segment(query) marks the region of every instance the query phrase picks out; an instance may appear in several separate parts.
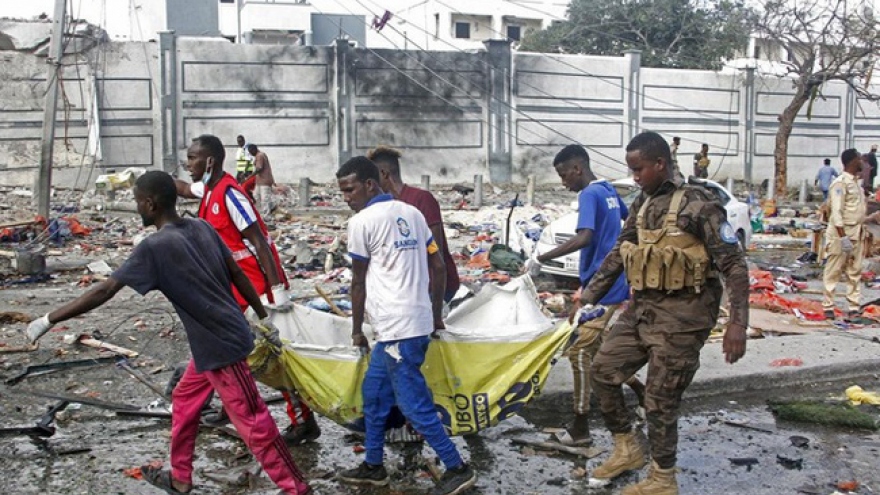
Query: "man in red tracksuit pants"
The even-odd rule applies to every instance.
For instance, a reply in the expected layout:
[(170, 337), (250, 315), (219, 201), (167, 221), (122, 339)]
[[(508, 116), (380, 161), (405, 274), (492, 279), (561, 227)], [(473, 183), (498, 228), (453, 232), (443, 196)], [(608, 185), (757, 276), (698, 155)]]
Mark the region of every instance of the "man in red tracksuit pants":
[[(137, 208), (145, 227), (155, 226), (157, 231), (138, 245), (124, 264), (106, 279), (74, 300), (32, 322), (27, 329), (28, 338), (35, 342), (54, 325), (85, 313), (106, 303), (126, 285), (142, 295), (155, 290), (162, 292), (174, 307), (183, 325), (193, 356), (172, 395), (170, 470), (148, 465), (141, 468), (144, 480), (172, 495), (193, 493), (193, 460), (202, 405), (214, 390), (218, 394), (235, 428), (268, 475), (286, 495), (308, 495), (313, 493), (295, 462), (258, 390), (245, 359), (254, 349), (254, 332), (267, 333), (278, 332), (266, 321), (268, 314), (255, 290), (215, 230), (202, 220), (181, 218), (176, 211), (176, 187), (170, 175), (160, 171), (150, 171), (138, 179), (133, 190)], [(232, 285), (238, 290), (262, 321), (251, 328), (232, 295)]]
[[(277, 251), (268, 234), (268, 229), (247, 195), (231, 175), (222, 171), (225, 152), (222, 142), (214, 135), (203, 135), (194, 139), (187, 153), (187, 167), (194, 182), (190, 184), (180, 180), (176, 181), (177, 191), (180, 196), (201, 199), (198, 216), (212, 225), (230, 250), (234, 258), (261, 296), (265, 295), (270, 307), (290, 304), (284, 294), (286, 281)], [(283, 433), (285, 440), (293, 446), (318, 438), (321, 432), (312, 412), (306, 404), (284, 390), (283, 394), (287, 402), (287, 412), (292, 424)], [(247, 310), (248, 304), (233, 287), (234, 294), (243, 311)]]

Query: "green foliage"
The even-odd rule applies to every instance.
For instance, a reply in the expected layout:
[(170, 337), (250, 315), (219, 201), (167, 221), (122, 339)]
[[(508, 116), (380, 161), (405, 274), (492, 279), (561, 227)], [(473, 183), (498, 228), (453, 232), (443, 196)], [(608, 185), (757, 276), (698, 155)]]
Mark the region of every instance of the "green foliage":
[[(803, 422), (832, 426), (838, 426), (871, 430), (878, 430), (878, 417), (846, 402), (830, 403), (813, 400), (803, 400), (801, 401), (769, 401), (769, 407), (777, 418), (790, 421)], [(872, 409), (861, 406), (867, 410)]]
[(719, 69), (724, 59), (730, 59), (747, 48), (754, 13), (739, 0), (703, 0), (698, 8), (692, 0), (571, 0), (567, 21), (556, 23), (545, 30), (528, 32), (519, 48), (521, 51), (607, 55), (618, 56), (631, 49), (642, 50), (642, 66), (653, 67), (702, 69)]

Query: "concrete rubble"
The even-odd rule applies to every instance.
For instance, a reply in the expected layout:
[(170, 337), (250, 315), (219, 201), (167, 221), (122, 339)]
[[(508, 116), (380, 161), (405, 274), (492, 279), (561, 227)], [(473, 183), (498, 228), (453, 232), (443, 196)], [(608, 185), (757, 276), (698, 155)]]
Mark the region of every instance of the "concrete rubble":
[[(23, 332), (28, 321), (78, 294), (117, 269), (138, 242), (148, 235), (136, 213), (131, 192), (127, 187), (110, 187), (84, 192), (55, 190), (51, 219), (34, 218), (30, 190), (0, 188), (0, 282), (6, 290), (0, 290), (0, 371), (7, 379), (19, 374), (30, 365), (114, 355), (126, 350), (138, 356), (129, 364), (158, 385), (165, 382), (175, 364), (186, 359), (184, 336), (169, 306), (159, 294), (142, 298), (128, 290), (91, 316), (68, 322), (47, 335), (39, 348), (26, 345)], [(748, 257), (753, 276), (752, 321), (748, 351), (742, 362), (732, 367), (724, 363), (720, 345), (725, 323), (723, 318), (703, 352), (702, 367), (688, 393), (690, 397), (708, 397), (829, 381), (856, 379), (874, 373), (880, 361), (880, 309), (867, 309), (861, 317), (819, 322), (810, 311), (820, 296), (821, 265), (810, 255), (814, 231), (822, 229), (813, 207), (779, 208), (775, 216), (760, 216), (758, 206), (753, 207), (754, 231)], [(318, 292), (324, 292), (343, 311), (350, 310), (347, 291), (351, 273), (345, 245), (346, 220), (352, 215), (335, 185), (313, 185), (308, 198), (300, 198), (295, 186), (276, 189), (274, 211), (266, 219), (293, 287), (293, 298), (315, 309), (330, 311), (330, 304)], [(536, 240), (541, 228), (571, 211), (575, 195), (557, 186), (539, 188), (534, 204), (522, 205), (523, 187), (487, 187), (482, 208), (471, 208), (459, 193), (444, 185), (433, 190), (443, 210), (446, 234), (464, 285), (474, 293), (486, 284), (503, 284), (516, 274), (493, 269), (487, 255), (493, 244), (506, 241), (513, 247), (527, 251), (529, 240)], [(37, 401), (22, 408), (18, 391), (38, 390), (116, 404), (141, 406), (160, 398), (125, 375), (106, 368), (59, 377), (61, 373), (25, 379), (21, 384), (0, 388), (0, 414), (37, 410)], [(562, 411), (570, 407), (572, 380), (568, 360), (560, 359), (540, 395), (528, 408), (536, 411)], [(547, 314), (561, 319), (567, 315), (577, 280), (543, 275), (536, 280)], [(880, 298), (880, 274), (877, 257), (865, 262), (865, 302)], [(19, 266), (22, 251), (45, 257), (44, 271)], [(58, 419), (70, 424), (83, 414), (75, 407), (58, 413)], [(185, 215), (196, 215), (197, 202), (185, 201), (178, 206)], [(511, 233), (508, 239), (506, 227), (510, 215)]]

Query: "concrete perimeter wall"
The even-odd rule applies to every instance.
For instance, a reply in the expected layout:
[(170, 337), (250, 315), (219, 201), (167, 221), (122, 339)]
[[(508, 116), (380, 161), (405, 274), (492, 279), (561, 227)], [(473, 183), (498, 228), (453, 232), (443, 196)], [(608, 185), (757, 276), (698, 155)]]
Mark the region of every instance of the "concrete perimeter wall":
[[(588, 146), (597, 174), (614, 179), (626, 175), (623, 149), (631, 137), (643, 130), (656, 130), (668, 138), (681, 136), (680, 163), (689, 172), (692, 156), (703, 142), (710, 144), (710, 176), (718, 180), (751, 178), (755, 183), (772, 176), (776, 118), (794, 93), (790, 81), (741, 71), (736, 73), (641, 68), (639, 53), (608, 57), (515, 53), (504, 41), (488, 41), (485, 50), (470, 52), (431, 52), (354, 48), (345, 43), (320, 47), (237, 45), (214, 39), (177, 38), (167, 32), (155, 43), (102, 43), (82, 53), (65, 56), (56, 135), (54, 184), (63, 187), (87, 187), (98, 174), (131, 166), (178, 169), (191, 139), (201, 133), (216, 133), (228, 146), (227, 170), (234, 170), (234, 139), (239, 133), (268, 153), (278, 182), (294, 182), (306, 176), (321, 182), (331, 181), (340, 163), (380, 143), (402, 148), (404, 180), (417, 183), (421, 174), (431, 174), (433, 184), (471, 181), (476, 173), (493, 182), (519, 182), (536, 173), (540, 182), (558, 182), (551, 165), (553, 155), (564, 145), (574, 142)], [(46, 84), (45, 58), (22, 51), (1, 51), (0, 56), (0, 184), (31, 185), (39, 163), (43, 100)], [(789, 184), (812, 178), (823, 158), (835, 158), (851, 145), (865, 151), (880, 138), (880, 111), (876, 103), (860, 100), (843, 84), (829, 83), (813, 104), (811, 120), (803, 109), (790, 141)]]

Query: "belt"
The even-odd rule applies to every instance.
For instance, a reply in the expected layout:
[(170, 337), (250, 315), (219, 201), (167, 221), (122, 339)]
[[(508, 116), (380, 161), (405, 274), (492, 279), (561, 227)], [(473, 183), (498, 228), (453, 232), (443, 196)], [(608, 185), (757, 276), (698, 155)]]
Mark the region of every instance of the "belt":
[(249, 249), (245, 248), (237, 251), (232, 252), (232, 256), (235, 261), (240, 261), (248, 258), (253, 256), (253, 253)]

